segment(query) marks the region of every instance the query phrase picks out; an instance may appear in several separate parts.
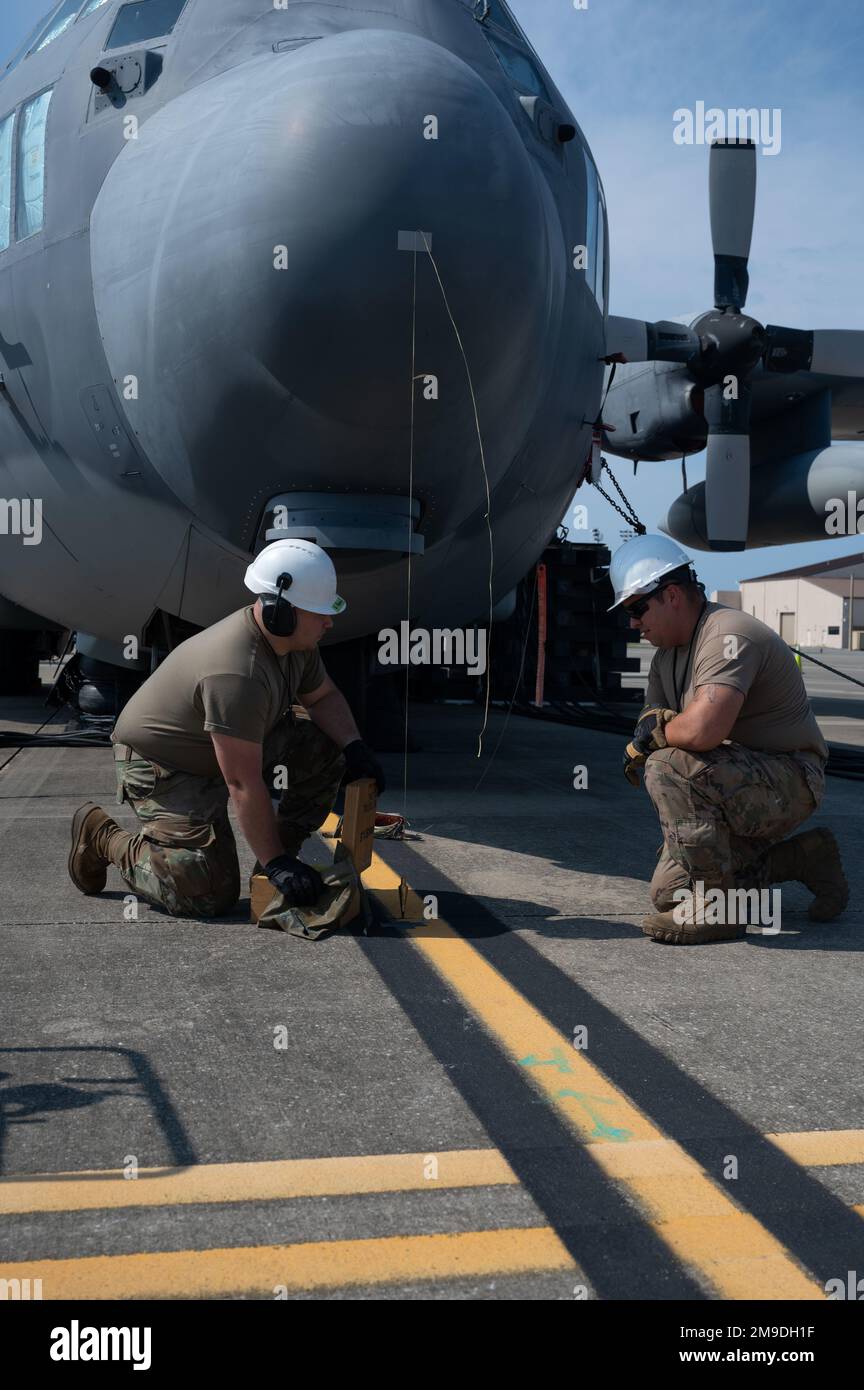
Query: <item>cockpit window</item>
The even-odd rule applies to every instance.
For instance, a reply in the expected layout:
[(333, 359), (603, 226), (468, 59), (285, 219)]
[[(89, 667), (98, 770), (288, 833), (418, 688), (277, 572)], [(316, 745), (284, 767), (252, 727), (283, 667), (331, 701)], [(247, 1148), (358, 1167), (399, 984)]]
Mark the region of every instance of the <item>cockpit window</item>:
[[(46, 23), (46, 17), (43, 16), (24, 42), (6, 65), (4, 74), (12, 71), (31, 50), (33, 44), (43, 31)], [(49, 13), (53, 14), (57, 7), (55, 3)]]
[(18, 184), (16, 220), (17, 238), (21, 240), (41, 230), (44, 224), (44, 196), (45, 152), (47, 117), (52, 94), (49, 90), (29, 102), (22, 110), (19, 121)]
[(9, 248), (11, 237), (12, 168), (14, 112), (0, 123), (0, 252)]
[(135, 45), (172, 33), (187, 0), (140, 0), (124, 5), (119, 11), (106, 46), (106, 50)]
[(537, 70), (528, 56), (515, 47), (500, 39), (493, 32), (487, 32), (486, 36), (498, 59), (514, 86), (526, 94), (539, 96), (548, 102), (550, 100), (548, 91)]
[(586, 238), (587, 257), (586, 278), (600, 309), (605, 312), (605, 259), (606, 217), (605, 200), (594, 163), (585, 150), (585, 159), (587, 182), (587, 215)]
[(64, 0), (64, 3), (53, 5), (47, 17), (43, 16), (25, 41), (6, 65), (0, 76), (10, 72), (21, 62), (23, 58), (44, 48), (68, 29), (75, 20), (83, 18), (92, 13), (109, 0), (86, 0), (82, 8), (82, 0)]
[(599, 198), (597, 272), (595, 280), (595, 297), (602, 311), (606, 313), (606, 253), (607, 219), (605, 197), (602, 188), (598, 184)]
[(81, 0), (64, 0), (64, 2), (52, 16), (48, 24), (40, 33), (30, 52), (34, 53), (39, 52), (64, 33), (74, 22), (77, 17), (80, 6)]

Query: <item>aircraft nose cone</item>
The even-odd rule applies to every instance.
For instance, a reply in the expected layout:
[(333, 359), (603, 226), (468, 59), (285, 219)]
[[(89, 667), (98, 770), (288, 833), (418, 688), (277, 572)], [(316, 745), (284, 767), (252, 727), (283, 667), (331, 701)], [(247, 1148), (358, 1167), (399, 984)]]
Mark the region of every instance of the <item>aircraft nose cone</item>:
[[(480, 414), (490, 475), (510, 462), (539, 405), (543, 343), (548, 330), (551, 215), (514, 120), (479, 74), (449, 51), (415, 35), (377, 29), (344, 33), (246, 63), (186, 93), (154, 116), (114, 166), (94, 210), (92, 252), (97, 305), (108, 356), (118, 376), (141, 375), (138, 400), (126, 405), (140, 438), (169, 485), (213, 527), (238, 543), (249, 544), (265, 500), (283, 489), (406, 491), (414, 373), (415, 486), (440, 533), (482, 501), (474, 411)], [(142, 352), (129, 337), (129, 322), (147, 321)]]
[[(306, 116), (306, 133), (284, 150), (284, 176), (291, 193), (284, 211), (289, 265), (272, 343), (271, 370), (307, 400), (344, 422), (377, 429), (393, 414), (393, 393), (410, 367), (411, 328), (415, 315), (414, 252), (418, 258), (416, 291), (417, 367), (437, 376), (452, 409), (466, 372), (458, 351), (457, 329), (483, 386), (490, 350), (524, 372), (518, 350), (545, 307), (543, 223), (531, 164), (510, 120), (492, 93), (469, 67), (438, 46), (400, 34), (353, 34), (309, 54), (309, 70), (297, 96)], [(332, 371), (322, 375), (321, 360), (329, 360)]]

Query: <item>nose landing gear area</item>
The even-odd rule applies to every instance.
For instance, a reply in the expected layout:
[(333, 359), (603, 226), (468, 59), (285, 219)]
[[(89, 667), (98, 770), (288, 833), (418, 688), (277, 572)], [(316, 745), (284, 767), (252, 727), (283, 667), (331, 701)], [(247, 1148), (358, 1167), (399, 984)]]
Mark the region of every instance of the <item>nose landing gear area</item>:
[[(672, 951), (646, 941), (639, 929), (658, 840), (651, 804), (621, 782), (618, 741), (601, 733), (514, 719), (479, 789), (473, 708), (421, 708), (411, 723), (424, 751), (410, 755), (408, 813), (416, 840), (383, 841), (365, 880), (375, 907), (376, 926), (308, 943), (250, 926), (245, 899), (233, 916), (206, 923), (172, 918), (140, 902), (131, 916), (128, 890), (112, 868), (105, 894), (84, 900), (64, 877), (65, 847), (72, 810), (88, 797), (112, 807), (110, 757), (97, 748), (24, 748), (2, 771), (3, 1050), (0, 1054), (0, 1280), (40, 1280), (43, 1299), (825, 1300), (827, 1283), (860, 1266), (864, 1169), (853, 990), (862, 923), (855, 890), (845, 917), (824, 927), (808, 923), (805, 891), (784, 887), (782, 933)], [(854, 877), (861, 816), (855, 785), (832, 778), (819, 819), (836, 830)], [(573, 764), (589, 767), (588, 786), (573, 788)], [(494, 748), (504, 716), (493, 712), (487, 746)], [(390, 756), (391, 787), (401, 784), (401, 758)], [(402, 811), (399, 794), (381, 809)]]

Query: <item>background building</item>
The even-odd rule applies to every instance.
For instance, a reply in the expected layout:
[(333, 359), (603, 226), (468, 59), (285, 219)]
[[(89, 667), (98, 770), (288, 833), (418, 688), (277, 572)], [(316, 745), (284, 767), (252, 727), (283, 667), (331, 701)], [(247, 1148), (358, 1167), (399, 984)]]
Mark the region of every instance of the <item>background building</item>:
[[(864, 650), (864, 552), (853, 555), (740, 581), (740, 607), (776, 631), (793, 646)], [(718, 602), (731, 602), (725, 597), (720, 596)]]
[(715, 602), (730, 608), (741, 610), (742, 606), (740, 590), (736, 589), (734, 590), (725, 589), (715, 591), (710, 595), (711, 601)]

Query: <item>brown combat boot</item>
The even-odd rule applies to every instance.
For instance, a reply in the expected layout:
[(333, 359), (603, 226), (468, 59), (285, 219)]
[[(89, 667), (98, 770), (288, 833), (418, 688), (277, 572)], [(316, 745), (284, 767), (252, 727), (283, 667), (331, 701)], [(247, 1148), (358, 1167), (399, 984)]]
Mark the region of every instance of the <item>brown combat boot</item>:
[(808, 909), (810, 920), (824, 922), (833, 920), (841, 914), (847, 905), (849, 897), (849, 887), (843, 869), (838, 845), (834, 835), (829, 829), (822, 827), (807, 831), (772, 846), (763, 858), (761, 866), (770, 883), (797, 881), (803, 883), (815, 896)]
[(87, 802), (76, 811), (72, 824), (72, 844), (68, 862), (69, 875), (77, 888), (86, 895), (96, 895), (104, 890), (107, 880), (107, 868), (110, 861), (107, 851), (113, 832), (125, 833), (96, 803)]
[[(746, 924), (706, 921), (705, 884), (688, 899), (666, 911), (650, 914), (643, 921), (642, 932), (656, 941), (665, 944), (695, 944), (738, 939), (746, 934)], [(716, 914), (709, 902), (707, 915), (711, 918)]]

